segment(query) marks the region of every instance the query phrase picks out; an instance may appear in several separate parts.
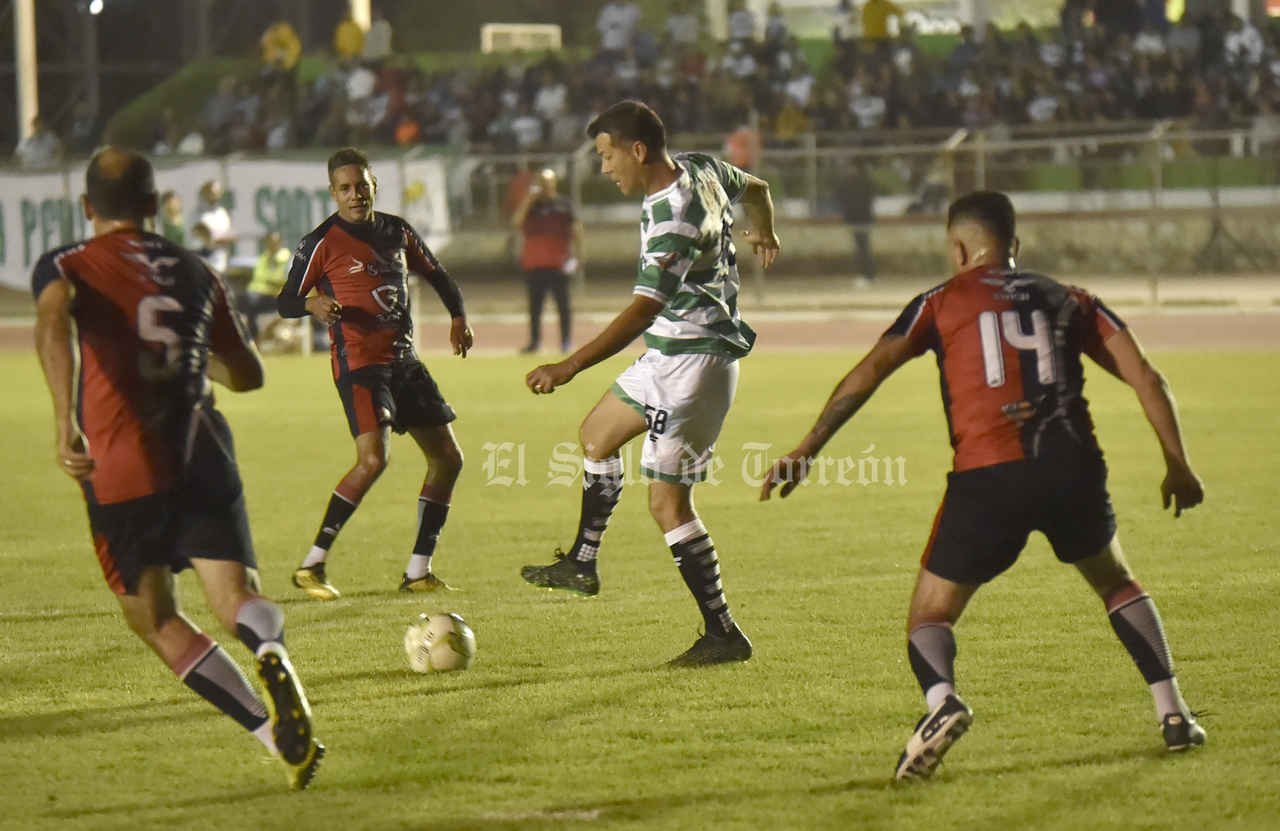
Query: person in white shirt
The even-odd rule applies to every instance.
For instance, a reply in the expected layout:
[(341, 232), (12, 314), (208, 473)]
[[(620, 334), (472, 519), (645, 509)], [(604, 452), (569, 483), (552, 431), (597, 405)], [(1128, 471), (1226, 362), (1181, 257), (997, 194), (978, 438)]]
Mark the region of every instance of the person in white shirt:
[(631, 44), (636, 26), (641, 21), (642, 13), (634, 3), (615, 0), (605, 5), (598, 14), (596, 26), (601, 38), (600, 48), (604, 53), (619, 53), (627, 46)]
[(37, 167), (53, 165), (61, 155), (61, 143), (56, 133), (50, 129), (40, 116), (36, 115), (32, 121), (32, 133), (17, 144), (13, 157), (22, 167)]
[(1264, 41), (1258, 29), (1238, 15), (1232, 15), (1230, 21), (1228, 30), (1223, 38), (1223, 46), (1226, 59), (1230, 66), (1241, 68), (1258, 66), (1261, 61), (1264, 49)]
[(230, 252), (236, 242), (229, 213), (221, 203), (223, 195), (223, 188), (220, 182), (209, 180), (204, 183), (199, 191), (200, 201), (197, 211), (196, 225), (203, 225), (209, 230), (211, 249), (207, 258), (210, 265), (220, 273), (225, 272), (229, 264)]

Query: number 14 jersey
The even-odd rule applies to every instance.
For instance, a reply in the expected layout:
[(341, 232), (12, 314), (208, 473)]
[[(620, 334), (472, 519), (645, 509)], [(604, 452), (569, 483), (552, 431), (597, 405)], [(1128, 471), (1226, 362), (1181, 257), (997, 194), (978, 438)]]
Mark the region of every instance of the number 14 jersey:
[(909, 338), (915, 356), (931, 350), (937, 355), (943, 401), (955, 453), (954, 470), (960, 471), (1060, 452), (1098, 451), (1098, 446), (1083, 389), (1082, 353), (1106, 362), (1104, 341), (1126, 327), (1096, 296), (1038, 274), (982, 266), (960, 274), (912, 300), (885, 334)]

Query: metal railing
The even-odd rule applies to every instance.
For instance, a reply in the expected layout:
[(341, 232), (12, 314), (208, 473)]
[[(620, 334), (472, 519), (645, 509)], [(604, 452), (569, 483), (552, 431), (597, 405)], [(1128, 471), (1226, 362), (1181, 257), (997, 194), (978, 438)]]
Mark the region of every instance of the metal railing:
[[(1059, 125), (1059, 129), (969, 130), (902, 136), (892, 143), (839, 143), (833, 134), (807, 134), (794, 147), (763, 147), (752, 171), (769, 180), (782, 214), (810, 218), (837, 214), (839, 180), (856, 159), (871, 169), (885, 213), (936, 213), (952, 195), (975, 189), (995, 189), (1017, 193), (1045, 211), (1164, 210), (1210, 206), (1221, 192), (1232, 191), (1223, 204), (1280, 206), (1280, 146), (1280, 119), (1227, 129), (1199, 130), (1178, 122), (1129, 122), (1086, 134), (1079, 125)], [(509, 187), (520, 171), (547, 165), (556, 169), (583, 214), (608, 220), (611, 204), (630, 202), (600, 172), (589, 142), (570, 152), (467, 156), (459, 219), (480, 224), (503, 222)], [(724, 148), (709, 137), (675, 137), (672, 148), (721, 154)]]

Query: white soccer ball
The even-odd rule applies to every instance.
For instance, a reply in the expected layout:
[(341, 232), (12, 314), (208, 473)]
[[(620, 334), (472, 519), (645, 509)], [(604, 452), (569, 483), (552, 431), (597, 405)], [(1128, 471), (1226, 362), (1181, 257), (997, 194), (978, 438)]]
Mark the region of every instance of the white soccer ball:
[(476, 643), (473, 630), (458, 614), (421, 614), (407, 629), (404, 640), (405, 648), (411, 670), (420, 673), (443, 672), (466, 669), (470, 664), (475, 654)]

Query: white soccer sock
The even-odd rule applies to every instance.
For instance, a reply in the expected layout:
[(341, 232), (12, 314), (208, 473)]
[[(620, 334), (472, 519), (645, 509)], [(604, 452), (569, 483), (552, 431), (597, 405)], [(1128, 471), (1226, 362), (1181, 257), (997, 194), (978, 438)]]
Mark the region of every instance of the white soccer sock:
[(409, 559), (409, 563), (406, 570), (406, 575), (410, 580), (415, 580), (425, 576), (430, 573), (431, 556), (418, 554), (412, 554)]
[(300, 567), (303, 568), (310, 568), (324, 562), (327, 556), (327, 550), (313, 545), (310, 551), (304, 559)]
[(931, 712), (944, 702), (948, 695), (955, 695), (955, 688), (953, 684), (945, 683), (939, 683), (930, 687), (925, 696), (927, 708)]
[(1164, 717), (1171, 714), (1178, 714), (1187, 715), (1189, 711), (1180, 692), (1176, 678), (1170, 678), (1150, 685), (1150, 689), (1153, 696), (1158, 721), (1163, 721)]
[(272, 728), (272, 720), (268, 718), (262, 725), (252, 732), (252, 735), (265, 745), (267, 749), (274, 754), (278, 753), (275, 743)]

